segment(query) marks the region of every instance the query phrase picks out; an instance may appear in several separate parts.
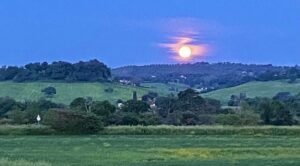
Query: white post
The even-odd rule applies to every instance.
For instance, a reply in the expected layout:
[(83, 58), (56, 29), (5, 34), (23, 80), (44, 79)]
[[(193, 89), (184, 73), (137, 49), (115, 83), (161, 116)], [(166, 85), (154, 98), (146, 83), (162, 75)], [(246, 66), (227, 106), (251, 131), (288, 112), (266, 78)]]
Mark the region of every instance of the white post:
[(39, 114), (38, 114), (36, 119), (38, 123), (39, 126), (39, 122), (41, 121), (41, 118)]

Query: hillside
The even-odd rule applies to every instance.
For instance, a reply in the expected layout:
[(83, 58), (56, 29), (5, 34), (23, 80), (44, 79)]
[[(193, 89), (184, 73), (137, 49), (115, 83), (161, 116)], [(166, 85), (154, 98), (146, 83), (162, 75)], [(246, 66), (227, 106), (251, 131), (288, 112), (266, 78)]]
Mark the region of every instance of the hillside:
[[(45, 87), (51, 86), (56, 88), (57, 94), (50, 100), (61, 103), (68, 104), (76, 97), (85, 97), (89, 96), (94, 98), (94, 100), (107, 100), (114, 102), (119, 99), (126, 100), (132, 98), (132, 91), (137, 91), (139, 97), (151, 91), (159, 93), (159, 95), (165, 95), (179, 91), (185, 90), (188, 86), (181, 84), (177, 84), (171, 83), (167, 84), (159, 83), (146, 83), (140, 84), (144, 87), (135, 87), (113, 83), (61, 83), (39, 82), (22, 83), (6, 82), (0, 82), (0, 97), (8, 96), (20, 101), (27, 100), (37, 100), (45, 96), (41, 91)], [(224, 104), (226, 105), (231, 95), (235, 94), (237, 95), (242, 92), (247, 94), (248, 97), (272, 97), (279, 92), (291, 92), (292, 94), (296, 94), (300, 92), (300, 78), (294, 83), (290, 83), (286, 80), (276, 81), (260, 82), (258, 81), (246, 83), (238, 86), (217, 90), (207, 93), (200, 94), (203, 96), (220, 100)], [(110, 93), (104, 91), (108, 88), (113, 88), (114, 92)]]
[(278, 92), (290, 92), (291, 94), (295, 94), (300, 93), (300, 81), (299, 79), (294, 83), (290, 83), (289, 84), (287, 80), (273, 81), (263, 82), (259, 82), (257, 81), (244, 84), (234, 87), (223, 89), (218, 90), (207, 93), (202, 94), (203, 97), (208, 97), (220, 100), (223, 104), (227, 104), (229, 100), (231, 95), (235, 94), (237, 95), (241, 93), (246, 93), (248, 97), (271, 97), (275, 96)]
[[(55, 87), (58, 93), (52, 98), (49, 100), (60, 103), (68, 104), (74, 99), (78, 97), (91, 97), (95, 100), (108, 100), (114, 102), (119, 99), (126, 100), (131, 99), (133, 91), (137, 91), (138, 97), (140, 97), (150, 91), (156, 92), (160, 95), (166, 95), (172, 93), (176, 93), (175, 90), (179, 91), (186, 90), (187, 86), (179, 84), (172, 84), (150, 83), (146, 83), (141, 85), (144, 87), (136, 87), (118, 84), (119, 83), (71, 83), (37, 82), (17, 83), (9, 81), (5, 82), (0, 82), (0, 97), (8, 96), (13, 98), (19, 101), (30, 100), (37, 100), (44, 97), (44, 95), (41, 90), (49, 86)], [(104, 92), (108, 88), (113, 88), (113, 93)], [(175, 89), (170, 91), (170, 88)]]
[(225, 88), (236, 86), (245, 83), (253, 81), (267, 81), (285, 79), (289, 79), (300, 78), (300, 69), (296, 67), (292, 68), (292, 67), (265, 65), (230, 63), (211, 63), (200, 62), (192, 64), (162, 64), (139, 66), (128, 66), (117, 68), (111, 70), (112, 76), (116, 79), (127, 79), (142, 82), (156, 82), (158, 83), (173, 82), (186, 84), (195, 88), (201, 89), (205, 89), (205, 91), (208, 91)]
[[(115, 101), (119, 99), (126, 100), (132, 98), (132, 91), (137, 91), (139, 97), (142, 95), (147, 93), (151, 88), (144, 88), (127, 86), (113, 83), (58, 83), (38, 82), (24, 83), (4, 82), (0, 82), (0, 97), (8, 96), (20, 101), (25, 100), (37, 100), (45, 96), (41, 93), (41, 89), (50, 86), (55, 87), (58, 93), (50, 100), (61, 103), (68, 104), (77, 97), (86, 97), (88, 96), (93, 97), (94, 100), (104, 100)], [(113, 88), (114, 90), (112, 93), (104, 92), (108, 88)]]

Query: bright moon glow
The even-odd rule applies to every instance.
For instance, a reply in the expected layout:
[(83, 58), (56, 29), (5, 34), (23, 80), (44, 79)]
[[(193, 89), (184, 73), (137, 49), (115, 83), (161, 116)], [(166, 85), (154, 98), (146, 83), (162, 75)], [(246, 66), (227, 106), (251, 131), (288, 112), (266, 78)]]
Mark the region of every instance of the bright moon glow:
[(194, 39), (190, 37), (175, 37), (170, 39), (173, 40), (169, 43), (162, 43), (158, 45), (163, 48), (167, 48), (172, 58), (177, 61), (182, 62), (192, 61), (198, 58), (203, 58), (207, 52), (209, 48), (210, 47), (206, 44), (197, 43), (197, 40)]
[(180, 48), (179, 51), (179, 55), (183, 58), (189, 58), (191, 56), (192, 52), (191, 48), (187, 46), (184, 46)]

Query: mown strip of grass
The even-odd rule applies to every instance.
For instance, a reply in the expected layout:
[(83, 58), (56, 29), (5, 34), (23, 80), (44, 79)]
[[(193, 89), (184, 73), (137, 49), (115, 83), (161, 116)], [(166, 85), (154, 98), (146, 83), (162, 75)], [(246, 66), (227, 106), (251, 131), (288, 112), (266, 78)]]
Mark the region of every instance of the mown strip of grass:
[(3, 166), (49, 166), (53, 165), (46, 162), (38, 161), (40, 162), (33, 162), (22, 159), (15, 160), (11, 160), (6, 158), (2, 158), (1, 160), (0, 158), (0, 164)]
[(280, 126), (282, 127), (276, 126), (246, 126), (242, 127), (228, 126), (167, 126), (164, 125), (160, 126), (113, 126), (107, 127), (99, 134), (114, 135), (300, 135), (300, 126)]
[[(272, 135), (300, 136), (300, 126), (245, 126), (241, 127), (231, 126), (172, 126), (163, 125), (159, 126), (113, 126), (105, 127), (104, 130), (100, 131), (98, 135), (258, 135)], [(61, 133), (57, 132), (49, 127), (41, 125), (0, 125), (0, 135), (61, 135)]]
[(55, 130), (54, 130), (47, 126), (39, 125), (0, 125), (0, 135), (51, 135), (56, 133)]

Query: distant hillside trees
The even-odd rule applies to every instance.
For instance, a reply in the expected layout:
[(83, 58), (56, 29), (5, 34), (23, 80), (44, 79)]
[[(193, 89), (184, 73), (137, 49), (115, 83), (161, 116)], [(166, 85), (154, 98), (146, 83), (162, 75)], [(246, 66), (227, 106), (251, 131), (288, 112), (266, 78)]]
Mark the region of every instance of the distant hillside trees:
[(266, 81), (284, 79), (290, 79), (292, 84), (296, 79), (296, 78), (300, 78), (300, 69), (298, 66), (292, 67), (286, 67), (267, 65), (259, 65), (251, 64), (251, 65), (232, 63), (213, 63), (213, 64), (202, 62), (198, 62), (200, 63), (188, 64), (156, 65), (134, 66), (130, 66), (117, 68), (112, 70), (112, 75), (120, 80), (124, 79), (128, 81), (134, 80), (138, 80), (141, 82), (155, 82), (164, 83), (173, 82), (186, 84), (205, 92), (214, 90), (224, 88), (235, 86), (251, 81)]
[(0, 68), (0, 81), (4, 81), (11, 80), (17, 82), (33, 81), (44, 80), (55, 80), (71, 82), (80, 81), (94, 82), (97, 81), (106, 81), (111, 78), (111, 72), (109, 68), (103, 63), (96, 60), (89, 60), (91, 61), (83, 62), (81, 61), (77, 63), (72, 64), (72, 63), (60, 61), (49, 64), (47, 62), (39, 63), (31, 63), (21, 67), (9, 66), (8, 67), (4, 66)]

